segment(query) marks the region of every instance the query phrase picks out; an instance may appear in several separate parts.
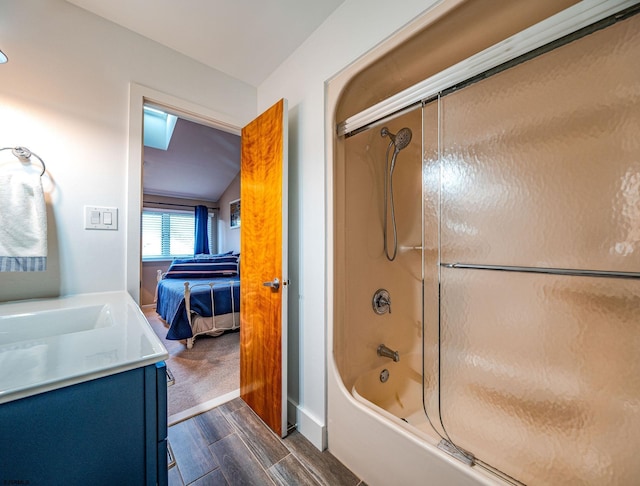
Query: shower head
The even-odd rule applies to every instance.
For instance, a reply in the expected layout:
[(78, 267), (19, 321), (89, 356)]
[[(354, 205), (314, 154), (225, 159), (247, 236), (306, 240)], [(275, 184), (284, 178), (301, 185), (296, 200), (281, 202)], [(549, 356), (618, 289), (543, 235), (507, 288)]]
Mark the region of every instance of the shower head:
[[(412, 133), (410, 129), (406, 127), (399, 130), (395, 135), (390, 132), (387, 127), (383, 127), (380, 133), (382, 137), (388, 136), (391, 141), (388, 145), (386, 151), (385, 191), (384, 204), (384, 216), (385, 220), (384, 229), (384, 246), (385, 254), (388, 260), (392, 261), (396, 258), (398, 241), (397, 236), (393, 190), (393, 175), (397, 157), (400, 151), (408, 146), (412, 138)], [(393, 252), (390, 256), (387, 241), (387, 228), (388, 224), (387, 217), (387, 201), (388, 193), (390, 193), (391, 215), (393, 230)], [(394, 147), (394, 151), (389, 164), (389, 155), (392, 143)]]
[(391, 140), (395, 147), (395, 152), (398, 152), (403, 149), (407, 147), (411, 141), (412, 137), (412, 131), (406, 127), (399, 130), (395, 135), (390, 132), (386, 126), (381, 129), (381, 136), (383, 137), (388, 136)]
[(381, 129), (381, 136), (383, 137), (388, 136), (391, 140), (387, 150), (387, 158), (392, 142), (394, 146), (394, 151), (392, 157), (390, 169), (390, 173), (393, 173), (395, 166), (396, 158), (400, 151), (408, 146), (411, 141), (412, 137), (412, 131), (406, 127), (399, 130), (395, 135), (390, 132), (386, 126)]
[(394, 142), (397, 152), (407, 147), (411, 141), (412, 137), (412, 131), (406, 127), (399, 130), (395, 136)]

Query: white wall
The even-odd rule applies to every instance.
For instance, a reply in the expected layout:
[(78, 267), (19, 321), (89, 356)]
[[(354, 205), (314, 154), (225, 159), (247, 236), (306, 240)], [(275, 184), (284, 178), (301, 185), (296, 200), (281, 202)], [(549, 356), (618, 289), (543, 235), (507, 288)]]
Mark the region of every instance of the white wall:
[(219, 210), (218, 230), (219, 252), (225, 252), (231, 250), (235, 252), (240, 252), (240, 228), (230, 228), (230, 210), (229, 203), (240, 198), (240, 173), (231, 183), (227, 188), (218, 201), (220, 209)]
[[(45, 159), (48, 170), (45, 187), (49, 194), (49, 212), (50, 246), (48, 271), (40, 274), (0, 274), (0, 300), (7, 300), (83, 292), (125, 289), (128, 126), (129, 85), (132, 81), (219, 112), (245, 123), (254, 117), (256, 110), (256, 92), (254, 88), (61, 0), (0, 0), (0, 45), (9, 58), (9, 63), (0, 66), (0, 147), (24, 145)], [(83, 205), (99, 205), (119, 208), (119, 229), (115, 231), (89, 231), (83, 229)]]
[(327, 219), (325, 178), (326, 168), (324, 137), (325, 97), (325, 82), (436, 2), (421, 0), (404, 0), (394, 3), (387, 0), (346, 0), (344, 4), (313, 33), (258, 89), (258, 112), (262, 111), (283, 96), (289, 100), (289, 164), (290, 216), (289, 229), (290, 275), (291, 285), (289, 289), (289, 344), (290, 348), (289, 391), (290, 400), (297, 404), (298, 429), (318, 447), (325, 446), (326, 386), (326, 331), (329, 317), (326, 312), (326, 223)]
[[(219, 112), (245, 123), (283, 96), (289, 100), (290, 208), (290, 346), (289, 390), (292, 401), (298, 403), (298, 428), (320, 448), (325, 442), (325, 354), (326, 312), (325, 233), (326, 215), (324, 131), (325, 81), (424, 10), (430, 2), (423, 0), (404, 0), (394, 3), (381, 0), (348, 0), (285, 62), (257, 90), (91, 14), (61, 0), (0, 0), (0, 45), (11, 61), (0, 67), (0, 147), (24, 145), (43, 157), (50, 173), (45, 182), (50, 195), (49, 222), (51, 232), (49, 270), (42, 274), (0, 274), (0, 300), (126, 288), (126, 223), (129, 83), (132, 81)], [(112, 232), (88, 231), (82, 228), (83, 205), (117, 206), (120, 210), (120, 230)]]

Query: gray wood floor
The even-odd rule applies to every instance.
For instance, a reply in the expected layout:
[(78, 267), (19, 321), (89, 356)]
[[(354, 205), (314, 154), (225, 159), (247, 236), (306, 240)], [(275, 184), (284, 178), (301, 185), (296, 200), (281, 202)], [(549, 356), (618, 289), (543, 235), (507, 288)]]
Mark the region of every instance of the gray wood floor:
[(237, 485), (354, 486), (367, 486), (348, 469), (327, 451), (319, 452), (309, 441), (296, 431), (281, 439), (271, 432), (245, 403), (238, 398), (209, 411), (169, 427), (169, 443), (177, 465), (169, 469), (169, 486)]

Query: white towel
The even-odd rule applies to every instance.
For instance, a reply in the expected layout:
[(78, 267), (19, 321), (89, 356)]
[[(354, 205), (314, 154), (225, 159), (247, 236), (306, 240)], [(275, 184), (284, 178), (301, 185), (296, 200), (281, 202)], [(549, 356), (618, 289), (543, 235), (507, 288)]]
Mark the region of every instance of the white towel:
[(47, 245), (47, 227), (46, 208), (41, 178), (38, 174), (23, 169), (21, 172), (11, 172), (0, 175), (0, 271), (9, 272), (14, 271), (25, 272), (46, 270)]

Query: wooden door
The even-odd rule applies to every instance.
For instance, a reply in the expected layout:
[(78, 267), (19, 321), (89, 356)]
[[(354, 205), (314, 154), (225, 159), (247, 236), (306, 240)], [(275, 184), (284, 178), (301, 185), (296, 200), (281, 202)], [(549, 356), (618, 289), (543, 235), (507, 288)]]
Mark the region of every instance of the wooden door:
[(284, 98), (242, 129), (241, 166), (241, 248), (240, 267), (241, 293), (240, 322), (240, 393), (242, 398), (276, 434), (285, 437), (287, 428), (286, 412), (287, 396), (286, 364), (287, 336), (287, 286), (288, 282), (287, 265), (287, 102)]

